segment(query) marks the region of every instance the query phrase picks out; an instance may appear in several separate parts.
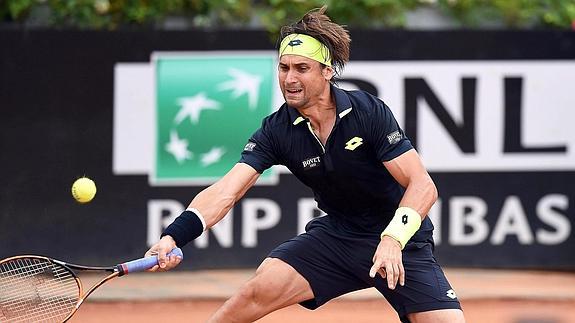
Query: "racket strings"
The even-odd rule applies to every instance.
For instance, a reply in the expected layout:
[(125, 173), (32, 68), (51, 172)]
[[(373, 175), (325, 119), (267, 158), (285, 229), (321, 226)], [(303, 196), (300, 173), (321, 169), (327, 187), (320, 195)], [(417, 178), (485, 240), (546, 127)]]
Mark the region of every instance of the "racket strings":
[(0, 264), (0, 322), (62, 322), (75, 307), (79, 298), (79, 286), (73, 274), (63, 266), (42, 258), (19, 258)]

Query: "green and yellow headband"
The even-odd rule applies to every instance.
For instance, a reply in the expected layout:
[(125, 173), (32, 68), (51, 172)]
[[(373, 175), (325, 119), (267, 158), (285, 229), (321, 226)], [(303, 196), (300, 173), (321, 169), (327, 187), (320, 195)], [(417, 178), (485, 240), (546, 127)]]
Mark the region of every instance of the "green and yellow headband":
[(297, 55), (309, 58), (325, 65), (331, 66), (331, 56), (328, 48), (318, 40), (310, 36), (303, 34), (290, 34), (282, 40), (280, 45), (279, 54), (280, 57), (287, 54)]

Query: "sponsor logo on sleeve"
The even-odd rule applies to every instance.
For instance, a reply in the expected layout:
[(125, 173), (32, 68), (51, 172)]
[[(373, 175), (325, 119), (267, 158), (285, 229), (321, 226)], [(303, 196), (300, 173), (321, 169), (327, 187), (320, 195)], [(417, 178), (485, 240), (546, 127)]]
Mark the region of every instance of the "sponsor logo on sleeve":
[(397, 143), (402, 139), (402, 135), (399, 131), (395, 131), (390, 134), (387, 135), (387, 138), (390, 145), (392, 145)]
[(245, 151), (254, 151), (252, 150), (256, 147), (256, 143), (252, 142), (249, 142), (245, 145), (244, 150)]

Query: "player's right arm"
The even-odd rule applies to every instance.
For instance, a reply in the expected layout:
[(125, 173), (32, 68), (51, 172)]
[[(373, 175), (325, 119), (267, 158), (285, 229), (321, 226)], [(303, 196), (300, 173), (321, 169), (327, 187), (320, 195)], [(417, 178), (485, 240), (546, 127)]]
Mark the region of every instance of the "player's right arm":
[[(188, 210), (192, 209), (196, 210), (198, 214), (192, 214), (192, 216), (197, 216), (202, 219), (206, 230), (220, 221), (243, 195), (254, 185), (260, 174), (255, 169), (248, 165), (243, 163), (237, 163), (229, 172), (215, 183), (198, 193), (189, 205)], [(159, 261), (159, 265), (149, 270), (154, 271), (160, 270), (163, 271), (172, 269), (182, 260), (174, 256), (167, 258), (166, 254), (177, 246), (181, 247), (188, 241), (181, 241), (181, 237), (175, 239), (170, 234), (165, 235), (154, 245), (146, 252), (146, 256), (157, 254)], [(175, 240), (180, 240), (177, 244)], [(173, 224), (179, 219), (176, 219)]]
[(202, 191), (193, 199), (188, 208), (197, 209), (202, 215), (206, 223), (206, 230), (220, 221), (235, 204), (254, 184), (260, 175), (257, 171), (247, 164), (241, 163), (237, 163), (227, 174), (215, 183)]

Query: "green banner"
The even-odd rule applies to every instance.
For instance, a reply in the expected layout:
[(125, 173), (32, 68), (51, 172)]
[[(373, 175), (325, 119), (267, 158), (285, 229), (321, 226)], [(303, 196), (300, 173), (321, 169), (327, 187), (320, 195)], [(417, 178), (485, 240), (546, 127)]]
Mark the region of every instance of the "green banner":
[[(276, 61), (273, 54), (267, 55), (210, 55), (200, 54), (185, 56), (159, 55), (155, 57), (156, 104), (157, 118), (155, 172), (152, 176), (152, 182), (158, 184), (209, 184), (221, 177), (239, 160), (240, 154), (251, 135), (261, 124), (262, 119), (273, 111), (273, 92), (275, 79)], [(272, 172), (267, 172), (262, 175), (263, 180), (273, 176)]]

